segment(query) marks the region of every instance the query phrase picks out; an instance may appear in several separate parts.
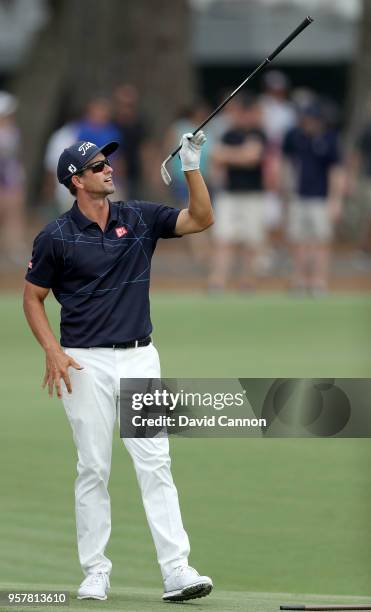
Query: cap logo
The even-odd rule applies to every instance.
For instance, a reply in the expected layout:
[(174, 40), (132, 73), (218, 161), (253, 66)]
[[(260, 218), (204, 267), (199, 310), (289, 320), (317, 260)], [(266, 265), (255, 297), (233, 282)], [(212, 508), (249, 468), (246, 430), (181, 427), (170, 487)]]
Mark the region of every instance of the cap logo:
[(93, 143), (86, 141), (88, 142), (83, 142), (78, 149), (79, 152), (81, 152), (82, 156), (86, 156), (85, 155), (88, 149), (95, 146)]
[(77, 168), (72, 164), (71, 163), (68, 167), (69, 172), (72, 173), (76, 172), (77, 170)]

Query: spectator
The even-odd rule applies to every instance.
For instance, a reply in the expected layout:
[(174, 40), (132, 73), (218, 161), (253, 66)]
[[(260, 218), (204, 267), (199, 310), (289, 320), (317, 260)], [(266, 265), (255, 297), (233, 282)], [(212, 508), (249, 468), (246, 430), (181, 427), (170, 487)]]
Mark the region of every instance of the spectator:
[(112, 115), (112, 104), (109, 98), (102, 96), (97, 96), (90, 100), (87, 105), (84, 116), (76, 122), (77, 140), (84, 140), (96, 143), (98, 147), (109, 141), (117, 141), (120, 136), (119, 131), (113, 122)]
[[(112, 111), (110, 99), (102, 96), (97, 96), (89, 101), (82, 117), (67, 123), (60, 128), (51, 136), (46, 148), (45, 163), (46, 174), (44, 184), (44, 199), (51, 200), (60, 212), (64, 212), (71, 207), (71, 197), (67, 190), (57, 183), (55, 179), (55, 171), (61, 150), (68, 147), (75, 142), (81, 140), (93, 142), (100, 146), (110, 141), (119, 141), (121, 136), (119, 131), (112, 121)], [(123, 179), (124, 172), (121, 159), (116, 155), (113, 159), (114, 167), (119, 186)]]
[(213, 162), (225, 172), (224, 190), (215, 197), (215, 219), (214, 230), (215, 240), (211, 274), (209, 281), (210, 290), (225, 290), (238, 245), (243, 245), (242, 267), (243, 273), (242, 289), (252, 289), (255, 284), (255, 260), (265, 242), (264, 203), (265, 198), (263, 168), (266, 145), (266, 138), (262, 129), (261, 108), (254, 98), (245, 96), (237, 99), (228, 112), (231, 123), (230, 127), (223, 136), (220, 144), (216, 145), (212, 153)]
[(77, 139), (77, 122), (73, 121), (67, 123), (55, 131), (51, 136), (47, 144), (44, 162), (45, 174), (44, 178), (42, 199), (47, 203), (48, 207), (55, 209), (61, 213), (65, 212), (71, 208), (71, 195), (56, 179), (56, 171), (57, 165), (61, 151), (73, 144)]
[(371, 95), (368, 105), (368, 118), (360, 133), (356, 143), (355, 149), (352, 154), (350, 160), (350, 171), (349, 175), (350, 181), (350, 190), (353, 196), (359, 191), (360, 201), (360, 214), (361, 226), (360, 247), (366, 253), (371, 253)]
[[(153, 147), (144, 117), (140, 113), (138, 92), (134, 85), (127, 83), (117, 87), (114, 93), (114, 115), (116, 126), (120, 134), (120, 142), (124, 157), (126, 180), (126, 190), (128, 199), (134, 199), (140, 197), (137, 195), (143, 192), (143, 180), (145, 176), (151, 176), (153, 165)], [(156, 164), (156, 170), (158, 174), (158, 164)]]
[(282, 202), (279, 196), (279, 171), (282, 143), (285, 135), (296, 123), (296, 113), (295, 108), (289, 97), (289, 80), (283, 72), (276, 70), (265, 72), (263, 79), (263, 85), (264, 89), (260, 99), (262, 110), (263, 126), (268, 142), (265, 158), (265, 173), (267, 190), (265, 208), (267, 229), (274, 235), (274, 231), (280, 227), (282, 219)]
[(15, 113), (17, 106), (17, 98), (6, 92), (0, 92), (0, 195), (1, 237), (2, 260), (11, 264), (24, 265), (26, 252), (25, 243), (24, 173), (23, 167), (20, 160), (21, 147), (20, 140), (20, 133), (15, 118)]
[[(77, 129), (76, 140), (83, 140), (95, 143), (98, 147), (103, 146), (106, 142), (115, 141), (120, 142), (121, 133), (113, 121), (113, 109), (111, 100), (107, 97), (103, 96), (96, 96), (89, 101), (87, 105), (85, 114), (81, 119), (77, 121), (76, 128)], [(127, 189), (126, 180), (126, 170), (124, 166), (123, 160), (117, 152), (110, 159), (113, 168), (115, 172), (116, 193), (121, 193), (124, 189), (126, 196)]]
[(285, 74), (277, 70), (265, 72), (263, 80), (264, 90), (260, 100), (263, 114), (263, 127), (269, 143), (280, 147), (284, 137), (288, 130), (292, 128), (296, 123), (296, 114), (294, 106), (288, 97), (289, 87), (289, 82)]
[(340, 165), (340, 156), (335, 132), (327, 127), (321, 104), (317, 101), (301, 107), (299, 125), (288, 132), (283, 143), (283, 152), (290, 165), (286, 167), (293, 178), (293, 199), (289, 206), (288, 231), (293, 253), (293, 267), (292, 288), (301, 292), (308, 290), (315, 294), (320, 294), (326, 291), (328, 286), (330, 251), (334, 223), (340, 218), (344, 188), (344, 174)]
[(306, 108), (317, 101), (318, 96), (312, 89), (305, 87), (296, 88), (292, 91), (291, 98), (295, 108), (298, 115), (300, 115), (302, 110)]

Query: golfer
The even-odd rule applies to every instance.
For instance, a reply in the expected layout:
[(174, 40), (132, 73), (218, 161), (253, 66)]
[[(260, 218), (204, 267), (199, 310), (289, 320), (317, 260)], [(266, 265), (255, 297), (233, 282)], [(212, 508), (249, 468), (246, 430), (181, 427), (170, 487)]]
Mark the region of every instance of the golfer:
[[(54, 389), (63, 402), (72, 430), (78, 457), (75, 491), (78, 552), (85, 578), (78, 591), (78, 599), (107, 599), (112, 564), (105, 552), (111, 529), (110, 497), (108, 491), (114, 425), (118, 417), (120, 378), (160, 378), (159, 354), (152, 342), (149, 302), (149, 292), (151, 261), (158, 239), (175, 237), (204, 231), (214, 222), (209, 195), (199, 169), (201, 148), (206, 139), (201, 131), (195, 136), (183, 134), (180, 155), (189, 193), (188, 208), (181, 210), (142, 201), (112, 202), (107, 197), (114, 193), (113, 170), (108, 158), (119, 146), (113, 141), (99, 148), (93, 142), (81, 141), (64, 150), (58, 161), (57, 178), (76, 199), (70, 210), (44, 228), (35, 239), (25, 283), (24, 308), (29, 325), (45, 353), (46, 367), (44, 383), (52, 397)], [(169, 444), (167, 438), (124, 438), (123, 441), (133, 460), (150, 529), (153, 537), (164, 582), (164, 601), (180, 601), (209, 595), (213, 585), (209, 577), (200, 575), (188, 565), (189, 541), (182, 523), (177, 492), (170, 470)], [(51, 289), (61, 307), (61, 338), (59, 343), (52, 332), (43, 303)]]

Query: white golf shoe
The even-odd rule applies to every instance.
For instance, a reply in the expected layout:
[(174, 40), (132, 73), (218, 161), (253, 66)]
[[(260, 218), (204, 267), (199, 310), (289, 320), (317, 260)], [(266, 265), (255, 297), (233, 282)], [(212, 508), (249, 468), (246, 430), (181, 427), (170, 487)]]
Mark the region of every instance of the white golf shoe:
[(78, 591), (77, 599), (87, 599), (106, 600), (108, 591), (110, 586), (108, 574), (101, 572), (88, 574), (87, 576), (81, 584)]
[(213, 585), (211, 578), (204, 576), (200, 576), (196, 570), (189, 566), (180, 566), (174, 570), (171, 574), (164, 579), (164, 593), (162, 598), (164, 601), (175, 602), (184, 601), (196, 598), (200, 598), (206, 596), (211, 592)]

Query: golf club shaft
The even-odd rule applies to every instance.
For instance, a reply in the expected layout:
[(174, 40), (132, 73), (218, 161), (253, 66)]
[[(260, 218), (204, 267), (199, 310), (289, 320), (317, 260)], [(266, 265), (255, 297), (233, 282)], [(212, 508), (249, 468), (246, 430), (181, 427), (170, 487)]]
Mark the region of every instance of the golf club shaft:
[[(313, 22), (313, 17), (307, 16), (295, 30), (260, 64), (216, 109), (193, 131), (193, 135), (200, 131), (217, 113), (221, 111), (236, 94), (243, 88), (245, 84), (260, 72), (297, 36), (309, 25)], [(167, 159), (172, 158), (180, 151), (182, 145), (179, 145), (170, 155)]]
[(336, 611), (359, 610), (371, 610), (371, 605), (320, 605), (316, 606), (296, 605), (281, 605), (279, 610), (294, 611), (306, 611), (311, 612)]

